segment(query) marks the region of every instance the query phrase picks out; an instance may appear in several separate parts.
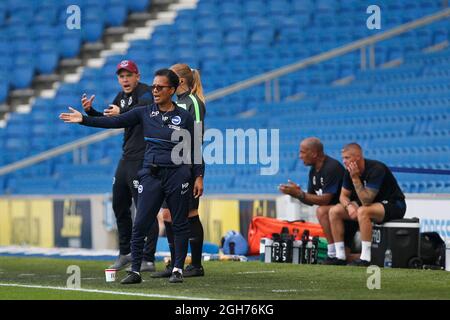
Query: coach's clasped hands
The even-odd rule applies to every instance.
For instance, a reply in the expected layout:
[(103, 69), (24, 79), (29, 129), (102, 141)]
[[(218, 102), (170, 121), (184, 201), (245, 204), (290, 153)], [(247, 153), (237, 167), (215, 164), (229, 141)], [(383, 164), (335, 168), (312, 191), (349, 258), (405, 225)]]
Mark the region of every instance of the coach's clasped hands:
[(358, 212), (357, 208), (352, 202), (347, 208), (347, 212), (351, 219), (356, 220), (357, 220), (358, 216), (357, 212)]
[(279, 190), (283, 193), (289, 195), (293, 196), (291, 197), (299, 198), (302, 193), (301, 187), (295, 183), (290, 180), (288, 180), (288, 184), (280, 184), (279, 186)]

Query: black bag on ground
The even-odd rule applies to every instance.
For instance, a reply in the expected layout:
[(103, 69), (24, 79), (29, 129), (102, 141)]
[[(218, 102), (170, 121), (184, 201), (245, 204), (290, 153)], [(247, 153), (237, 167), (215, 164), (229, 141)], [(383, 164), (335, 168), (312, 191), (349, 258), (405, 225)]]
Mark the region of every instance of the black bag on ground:
[(446, 248), (445, 243), (437, 232), (424, 232), (420, 234), (420, 256), (422, 260), (424, 267), (427, 266), (434, 267), (445, 268), (445, 252)]

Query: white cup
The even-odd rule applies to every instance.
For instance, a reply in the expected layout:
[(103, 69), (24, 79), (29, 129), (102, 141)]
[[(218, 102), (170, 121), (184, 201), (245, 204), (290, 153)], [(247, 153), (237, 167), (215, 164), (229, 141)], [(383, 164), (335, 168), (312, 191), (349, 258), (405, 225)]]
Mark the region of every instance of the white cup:
[(105, 269), (105, 274), (106, 282), (114, 282), (116, 279), (116, 270), (114, 269)]

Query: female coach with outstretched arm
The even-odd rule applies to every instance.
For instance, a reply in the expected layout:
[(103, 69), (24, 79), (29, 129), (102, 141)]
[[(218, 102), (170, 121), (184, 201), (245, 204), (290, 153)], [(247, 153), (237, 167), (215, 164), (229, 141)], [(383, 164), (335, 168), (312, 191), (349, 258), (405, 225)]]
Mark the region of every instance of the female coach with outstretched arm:
[[(205, 99), (203, 95), (203, 89), (200, 77), (199, 71), (191, 69), (187, 64), (175, 64), (169, 68), (176, 73), (179, 78), (180, 82), (176, 92), (177, 97), (176, 104), (180, 107), (190, 112), (193, 117), (198, 129), (201, 129), (203, 139), (205, 110)], [(199, 198), (190, 193), (191, 197), (189, 204), (189, 213), (188, 218), (191, 232), (189, 237), (189, 241), (191, 252), (192, 262), (187, 266), (183, 272), (183, 277), (204, 276), (204, 269), (202, 265), (202, 251), (204, 236), (203, 226), (199, 218)], [(165, 201), (162, 206), (162, 213), (167, 237), (171, 254), (171, 262), (164, 271), (153, 273), (151, 278), (170, 277), (172, 273), (174, 258), (174, 253), (173, 232), (170, 212)], [(200, 181), (195, 181), (199, 184), (203, 184), (203, 177), (195, 177)]]
[[(143, 165), (138, 174), (140, 182), (136, 217), (133, 227), (131, 246), (132, 260), (132, 268), (127, 277), (122, 280), (122, 284), (141, 283), (140, 271), (144, 239), (155, 219), (165, 198), (172, 216), (172, 225), (174, 233), (175, 251), (175, 263), (169, 281), (174, 283), (183, 281), (182, 271), (188, 247), (188, 239), (190, 231), (188, 217), (190, 195), (188, 190), (193, 190), (194, 196), (199, 197), (202, 192), (202, 186), (195, 184), (191, 189), (191, 184), (198, 181), (196, 177), (204, 175), (204, 165), (194, 163), (194, 145), (200, 145), (194, 143), (194, 121), (192, 115), (187, 111), (177, 106), (172, 100), (179, 84), (179, 78), (174, 72), (168, 69), (161, 69), (156, 72), (152, 87), (155, 104), (136, 108), (126, 113), (113, 117), (93, 117), (85, 116), (72, 108), (70, 113), (62, 113), (59, 119), (69, 123), (79, 123), (87, 126), (107, 128), (120, 128), (132, 126), (141, 123), (144, 131), (144, 137), (147, 142)], [(180, 165), (177, 159), (172, 159), (172, 151), (184, 138), (172, 141), (172, 133), (186, 129), (190, 135), (190, 149), (183, 148), (182, 152), (189, 151), (191, 155), (183, 154), (183, 159), (189, 159)]]

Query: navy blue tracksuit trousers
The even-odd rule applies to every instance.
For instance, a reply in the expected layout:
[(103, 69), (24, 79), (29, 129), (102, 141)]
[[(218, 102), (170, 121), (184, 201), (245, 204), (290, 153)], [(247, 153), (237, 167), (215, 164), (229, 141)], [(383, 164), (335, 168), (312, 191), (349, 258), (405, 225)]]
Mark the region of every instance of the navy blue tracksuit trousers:
[(190, 229), (188, 219), (190, 192), (192, 192), (192, 183), (193, 183), (191, 167), (188, 165), (182, 165), (177, 167), (161, 167), (143, 168), (138, 172), (139, 180), (137, 211), (133, 227), (131, 243), (132, 265), (132, 271), (139, 272), (143, 256), (144, 241), (146, 236), (154, 223), (157, 223), (156, 217), (165, 198), (172, 216), (175, 245), (175, 262), (174, 267), (183, 269), (188, 249), (188, 238), (190, 233)]

